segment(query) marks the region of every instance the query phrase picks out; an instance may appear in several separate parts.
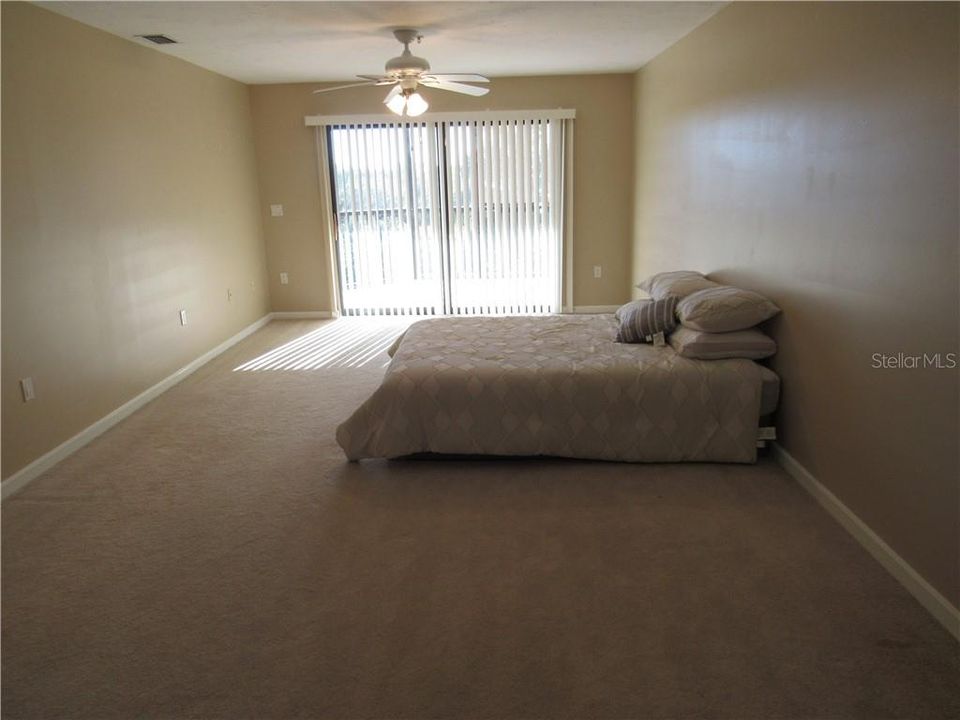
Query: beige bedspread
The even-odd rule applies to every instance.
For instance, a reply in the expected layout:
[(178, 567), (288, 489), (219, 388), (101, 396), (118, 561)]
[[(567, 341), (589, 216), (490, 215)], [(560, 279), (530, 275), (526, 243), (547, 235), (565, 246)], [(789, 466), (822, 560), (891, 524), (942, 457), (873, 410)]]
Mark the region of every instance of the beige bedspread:
[(544, 455), (626, 461), (693, 461), (754, 462), (761, 384), (759, 366), (746, 359), (701, 361), (682, 358), (668, 346), (615, 344), (615, 321), (611, 315), (562, 315), (542, 317), (428, 319), (411, 325), (399, 343), (380, 387), (337, 431), (337, 439), (349, 459), (402, 456), (417, 453), (518, 455)]

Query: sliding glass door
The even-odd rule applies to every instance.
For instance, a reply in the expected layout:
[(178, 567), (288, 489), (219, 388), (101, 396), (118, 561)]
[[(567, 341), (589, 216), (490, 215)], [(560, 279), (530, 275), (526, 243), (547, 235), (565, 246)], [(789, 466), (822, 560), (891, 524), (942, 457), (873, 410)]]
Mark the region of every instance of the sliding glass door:
[(516, 314), (558, 312), (560, 308), (562, 237), (562, 122), (554, 120), (501, 120), (331, 126), (328, 130), (342, 310), (345, 314)]
[(336, 223), (341, 306), (344, 314), (404, 314), (427, 315), (442, 314), (444, 309), (443, 256), (441, 242), (441, 222), (435, 128), (425, 125), (381, 125), (361, 127), (332, 127), (329, 131), (331, 166)]

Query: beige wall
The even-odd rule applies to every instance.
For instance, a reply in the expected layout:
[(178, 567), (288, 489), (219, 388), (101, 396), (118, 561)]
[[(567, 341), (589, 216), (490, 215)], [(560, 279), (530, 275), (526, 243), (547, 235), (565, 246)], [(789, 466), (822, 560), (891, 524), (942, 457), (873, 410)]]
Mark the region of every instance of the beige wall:
[(784, 380), (778, 424), (784, 447), (956, 605), (960, 596), (958, 518), (958, 370), (872, 370), (872, 353), (958, 352), (958, 4), (746, 3), (729, 6), (645, 67), (636, 77), (637, 185), (634, 252), (634, 281), (654, 271), (690, 267), (765, 293), (780, 303), (784, 314), (770, 327), (781, 347), (773, 364)]
[[(6, 477), (269, 311), (247, 87), (241, 84), (27, 4), (4, 2), (2, 6), (2, 413), (3, 436), (2, 475)], [(22, 403), (17, 380), (29, 376), (34, 380), (37, 399)], [(188, 309), (188, 326), (179, 326), (178, 309)]]
[[(633, 75), (574, 76), (495, 78), (489, 95), (479, 99), (435, 90), (426, 92), (432, 111), (574, 108), (578, 112), (575, 124), (574, 243), (574, 303), (579, 306), (620, 304), (630, 297), (629, 259), (632, 230), (632, 111)], [(332, 310), (330, 270), (324, 224), (319, 202), (314, 130), (304, 126), (303, 116), (319, 114), (388, 113), (381, 103), (385, 91), (379, 88), (350, 89), (320, 96), (310, 94), (320, 84), (254, 85), (251, 91), (273, 309), (280, 311)], [(268, 204), (284, 204), (284, 217), (270, 218)], [(597, 281), (592, 274), (593, 265), (602, 265), (603, 277)], [(289, 285), (279, 285), (279, 272), (289, 272)]]

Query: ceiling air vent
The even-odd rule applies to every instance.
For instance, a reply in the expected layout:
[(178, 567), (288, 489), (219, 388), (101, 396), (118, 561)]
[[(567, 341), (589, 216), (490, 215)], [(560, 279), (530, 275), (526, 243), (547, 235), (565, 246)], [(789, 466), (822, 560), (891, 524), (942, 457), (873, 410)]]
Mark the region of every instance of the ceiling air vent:
[(163, 34), (151, 34), (147, 35), (138, 35), (137, 37), (160, 45), (171, 44), (176, 44), (177, 41)]

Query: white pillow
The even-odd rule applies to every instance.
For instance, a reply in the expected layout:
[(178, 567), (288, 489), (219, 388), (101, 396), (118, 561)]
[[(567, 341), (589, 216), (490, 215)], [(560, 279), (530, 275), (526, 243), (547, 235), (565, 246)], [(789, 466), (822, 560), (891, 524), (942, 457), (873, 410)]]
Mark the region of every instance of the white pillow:
[(733, 358), (761, 359), (774, 355), (777, 350), (776, 341), (758, 330), (754, 329), (717, 333), (704, 332), (681, 326), (669, 336), (669, 343), (679, 355), (687, 358), (709, 360)]
[(654, 299), (658, 300), (668, 297), (682, 298), (694, 292), (709, 288), (720, 287), (720, 285), (706, 278), (703, 274), (693, 271), (672, 271), (655, 274), (642, 281), (637, 287), (646, 292)]
[(677, 313), (682, 325), (706, 332), (728, 332), (750, 328), (776, 315), (780, 310), (776, 305), (764, 297), (754, 292), (730, 286), (719, 286), (695, 292), (683, 298), (677, 306)]

